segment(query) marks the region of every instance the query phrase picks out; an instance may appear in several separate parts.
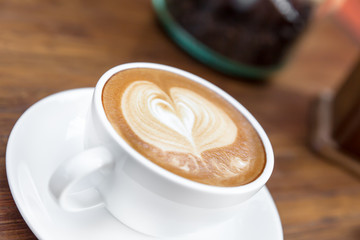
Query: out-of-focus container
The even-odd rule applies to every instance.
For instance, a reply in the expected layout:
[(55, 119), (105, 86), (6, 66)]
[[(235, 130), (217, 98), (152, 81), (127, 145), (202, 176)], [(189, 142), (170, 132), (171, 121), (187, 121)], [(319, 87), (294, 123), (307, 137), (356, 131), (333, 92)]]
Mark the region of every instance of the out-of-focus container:
[(153, 0), (153, 4), (159, 19), (173, 40), (191, 55), (200, 61), (226, 74), (256, 78), (263, 78), (277, 70), (283, 65), (290, 50), (296, 41), (303, 32), (311, 18), (311, 14), (313, 6), (312, 1), (302, 0)]
[(311, 143), (313, 149), (322, 155), (327, 159), (355, 174), (360, 176), (360, 58), (349, 75), (337, 91), (333, 92), (325, 92), (319, 95), (316, 100), (312, 114)]

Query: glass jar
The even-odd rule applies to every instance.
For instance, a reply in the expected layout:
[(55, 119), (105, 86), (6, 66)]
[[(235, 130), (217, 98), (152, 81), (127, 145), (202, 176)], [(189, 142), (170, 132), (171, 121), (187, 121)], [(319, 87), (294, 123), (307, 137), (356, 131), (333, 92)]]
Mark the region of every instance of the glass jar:
[(170, 35), (184, 50), (202, 62), (227, 74), (244, 76), (256, 78), (264, 78), (281, 67), (285, 61), (288, 52), (306, 27), (309, 21), (312, 10), (312, 2), (304, 0), (153, 0), (153, 4), (159, 18)]

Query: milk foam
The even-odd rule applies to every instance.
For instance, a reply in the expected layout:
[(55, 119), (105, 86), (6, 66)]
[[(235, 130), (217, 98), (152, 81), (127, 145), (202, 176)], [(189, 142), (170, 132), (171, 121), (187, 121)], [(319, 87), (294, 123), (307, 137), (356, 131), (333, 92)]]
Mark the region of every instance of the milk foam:
[[(175, 152), (188, 153), (195, 156), (196, 160), (191, 163), (187, 162), (182, 164), (174, 159), (171, 163), (186, 171), (190, 170), (189, 164), (196, 168), (203, 152), (207, 150), (218, 148), (232, 144), (235, 140), (237, 135), (237, 127), (227, 114), (221, 109), (206, 99), (192, 91), (184, 88), (176, 87), (171, 88), (168, 95), (154, 83), (147, 81), (137, 81), (130, 84), (126, 89), (121, 100), (121, 108), (123, 115), (133, 132), (144, 141), (166, 152)], [(222, 168), (220, 165), (215, 168)]]
[(244, 116), (235, 108), (219, 95), (206, 87), (182, 76), (165, 71), (152, 69), (141, 68), (123, 71), (116, 74), (106, 83), (103, 93), (103, 105), (107, 116), (113, 127), (128, 144), (149, 160), (169, 171), (191, 180), (211, 185), (222, 186), (238, 186), (253, 181), (263, 170), (265, 163), (264, 149), (260, 139), (256, 132)]

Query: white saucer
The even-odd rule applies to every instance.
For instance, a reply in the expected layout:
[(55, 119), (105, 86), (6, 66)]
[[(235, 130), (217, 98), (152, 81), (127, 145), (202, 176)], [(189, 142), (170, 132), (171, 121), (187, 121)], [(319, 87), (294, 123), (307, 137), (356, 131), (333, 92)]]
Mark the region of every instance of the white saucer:
[[(18, 208), (26, 222), (38, 239), (51, 240), (63, 239), (72, 240), (84, 239), (88, 240), (97, 239), (107, 240), (112, 239), (124, 239), (128, 240), (139, 239), (143, 240), (152, 238), (141, 234), (130, 229), (117, 220), (104, 209), (99, 209), (77, 213), (64, 212), (51, 197), (48, 190), (48, 184), (50, 176), (59, 162), (83, 150), (83, 136), (85, 116), (91, 101), (93, 88), (85, 88), (66, 91), (52, 95), (36, 103), (23, 114), (14, 127), (9, 138), (6, 155), (6, 163), (7, 175), (12, 194)], [(264, 187), (254, 198), (243, 204), (243, 207), (236, 218), (213, 228), (173, 239), (181, 240), (202, 239), (220, 239), (283, 240), (283, 235), (281, 223), (276, 207), (268, 190)]]

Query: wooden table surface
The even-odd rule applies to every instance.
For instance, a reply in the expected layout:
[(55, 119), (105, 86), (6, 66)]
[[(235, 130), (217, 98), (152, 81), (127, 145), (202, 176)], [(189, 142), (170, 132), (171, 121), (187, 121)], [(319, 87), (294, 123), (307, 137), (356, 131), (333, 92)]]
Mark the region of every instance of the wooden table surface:
[(91, 1), (79, 0), (68, 1), (48, 0), (0, 0), (0, 239), (36, 239), (24, 221), (16, 207), (9, 189), (5, 168), (5, 157), (7, 141), (11, 130), (16, 121), (27, 108), (44, 97), (62, 90), (94, 86), (100, 76), (111, 67), (127, 62), (142, 61), (161, 63), (177, 67), (201, 76), (219, 86), (248, 108), (263, 126), (273, 145), (276, 159), (274, 173), (267, 185), (275, 201), (283, 224), (284, 236), (286, 240), (305, 239), (329, 240), (335, 239), (360, 240), (360, 179), (333, 165), (309, 149), (309, 114), (314, 98), (320, 93), (328, 89), (334, 89), (342, 83), (359, 54), (359, 48), (339, 26), (335, 21), (328, 17), (314, 18), (310, 27), (299, 43), (285, 68), (263, 84), (257, 84), (237, 78), (226, 76), (203, 65), (190, 57), (175, 45), (166, 35), (157, 22), (150, 2), (145, 0), (122, 1), (118, 0)]

